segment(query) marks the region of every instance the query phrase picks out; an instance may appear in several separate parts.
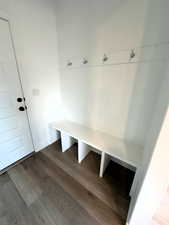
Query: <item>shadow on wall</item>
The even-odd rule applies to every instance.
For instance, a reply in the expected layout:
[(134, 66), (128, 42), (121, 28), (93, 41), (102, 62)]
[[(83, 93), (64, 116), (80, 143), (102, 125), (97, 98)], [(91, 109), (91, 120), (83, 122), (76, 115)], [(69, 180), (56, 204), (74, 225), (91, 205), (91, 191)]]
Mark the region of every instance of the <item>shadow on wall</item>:
[[(150, 63), (146, 63), (111, 66), (99, 67), (81, 67), (74, 69), (61, 69), (61, 87), (62, 103), (67, 119), (84, 124), (95, 129), (101, 130), (112, 135), (144, 145), (151, 122), (152, 114), (154, 110), (159, 92), (162, 79), (166, 72), (167, 62), (159, 61), (155, 61)], [(166, 28), (168, 19), (166, 18), (168, 15), (169, 2), (160, 0), (130, 1), (132, 0), (124, 1), (111, 0), (105, 2), (101, 1), (78, 1), (72, 0), (68, 2), (64, 1), (60, 2), (59, 29), (59, 45), (60, 65), (64, 65), (67, 59), (75, 59), (86, 55), (91, 63), (95, 64), (102, 59), (103, 54), (110, 51), (114, 47), (115, 50), (160, 42), (169, 40), (169, 33)], [(141, 59), (146, 54), (142, 48)], [(153, 57), (154, 50), (151, 53)]]
[[(162, 50), (162, 57), (158, 60), (159, 54), (158, 50), (158, 46), (152, 48), (150, 52), (146, 52), (146, 48), (143, 48), (140, 57), (142, 59), (146, 58), (146, 53), (149, 53), (154, 60), (149, 63), (142, 63), (137, 65), (137, 70), (135, 75), (135, 79), (132, 94), (130, 100), (130, 109), (128, 113), (128, 117), (126, 126), (125, 139), (131, 140), (136, 138), (132, 135), (137, 133), (141, 138), (140, 143), (145, 143), (147, 138), (148, 132), (150, 128), (154, 111), (156, 106), (162, 84), (168, 71), (168, 67), (169, 51), (166, 56), (165, 48), (166, 46), (161, 45)], [(141, 45), (157, 43), (168, 42), (169, 40), (169, 32), (166, 28), (168, 23), (169, 17), (168, 11), (169, 5), (168, 1), (153, 0), (149, 0), (147, 6), (147, 14), (145, 20), (144, 33), (142, 43)]]

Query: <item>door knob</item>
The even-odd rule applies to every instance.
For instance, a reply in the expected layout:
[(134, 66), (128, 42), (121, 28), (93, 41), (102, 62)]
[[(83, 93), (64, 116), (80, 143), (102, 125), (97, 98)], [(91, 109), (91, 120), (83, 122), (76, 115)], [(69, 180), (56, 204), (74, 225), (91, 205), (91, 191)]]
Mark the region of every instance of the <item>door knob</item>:
[(20, 97), (18, 97), (17, 100), (17, 102), (22, 102), (24, 100)]
[(22, 105), (20, 108), (19, 106), (19, 111), (25, 111), (25, 109)]
[(24, 100), (25, 102), (25, 97), (21, 98), (22, 97), (18, 97), (17, 100), (17, 102), (22, 102)]

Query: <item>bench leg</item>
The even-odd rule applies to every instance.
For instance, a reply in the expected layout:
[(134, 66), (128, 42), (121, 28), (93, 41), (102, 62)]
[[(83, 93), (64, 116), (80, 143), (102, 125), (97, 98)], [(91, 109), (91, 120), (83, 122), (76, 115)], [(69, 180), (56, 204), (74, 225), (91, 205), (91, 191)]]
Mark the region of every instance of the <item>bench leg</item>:
[(90, 151), (90, 150), (89, 146), (81, 141), (78, 141), (78, 161), (80, 164), (82, 160), (87, 156)]
[(48, 137), (49, 143), (52, 143), (57, 141), (61, 138), (60, 135), (60, 131), (56, 130), (56, 129), (49, 126), (48, 129)]
[(61, 132), (61, 137), (62, 151), (63, 152), (67, 151), (75, 142), (74, 138), (73, 138), (67, 134), (63, 132)]
[(140, 171), (138, 168), (135, 173), (135, 174), (132, 186), (131, 187), (130, 193), (129, 194), (131, 198), (133, 194), (136, 190), (139, 180), (138, 178), (142, 175), (140, 175)]
[(103, 175), (110, 161), (111, 160), (109, 155), (108, 155), (104, 152), (102, 152), (101, 158), (100, 173), (100, 177), (103, 177)]

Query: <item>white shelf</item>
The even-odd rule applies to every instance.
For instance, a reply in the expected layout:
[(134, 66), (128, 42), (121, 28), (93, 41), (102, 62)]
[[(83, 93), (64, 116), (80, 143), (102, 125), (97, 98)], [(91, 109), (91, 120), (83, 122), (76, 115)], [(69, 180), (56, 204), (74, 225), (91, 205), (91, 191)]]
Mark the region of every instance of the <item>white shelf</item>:
[(72, 137), (76, 139), (105, 153), (106, 153), (114, 158), (119, 160), (133, 167), (137, 168), (140, 166), (142, 159), (143, 148), (139, 146), (132, 143), (129, 143), (117, 138), (99, 131), (97, 131), (79, 124), (73, 122), (67, 121), (57, 121), (59, 122), (55, 122), (51, 123), (51, 127), (61, 132), (63, 132)]

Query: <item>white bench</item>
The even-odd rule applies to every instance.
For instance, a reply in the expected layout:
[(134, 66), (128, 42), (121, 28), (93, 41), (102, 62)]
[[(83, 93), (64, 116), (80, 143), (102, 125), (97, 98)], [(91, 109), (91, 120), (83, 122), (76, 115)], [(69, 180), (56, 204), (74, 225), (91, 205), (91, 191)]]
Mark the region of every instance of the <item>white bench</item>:
[(139, 166), (142, 160), (142, 155), (143, 149), (139, 146), (132, 143), (129, 143), (117, 138), (99, 131), (94, 130), (79, 124), (73, 122), (67, 121), (60, 121), (56, 122), (50, 123), (50, 127), (56, 129), (57, 132), (61, 134), (62, 152), (64, 152), (70, 148), (75, 142), (75, 138), (78, 142), (78, 162), (80, 163), (87, 155), (91, 151), (93, 147), (101, 152), (100, 178), (102, 177), (105, 170), (110, 160), (112, 159), (126, 167), (136, 170)]

